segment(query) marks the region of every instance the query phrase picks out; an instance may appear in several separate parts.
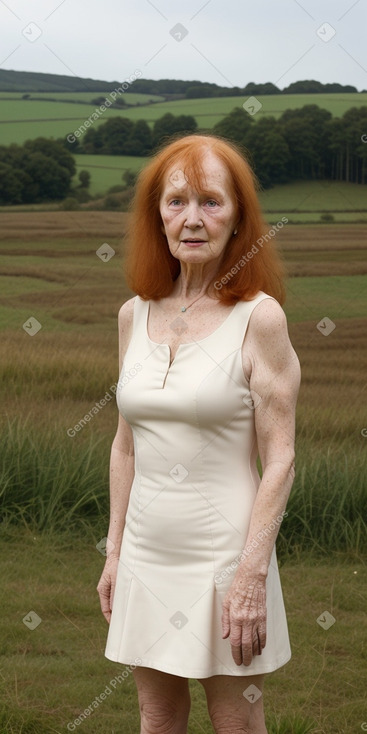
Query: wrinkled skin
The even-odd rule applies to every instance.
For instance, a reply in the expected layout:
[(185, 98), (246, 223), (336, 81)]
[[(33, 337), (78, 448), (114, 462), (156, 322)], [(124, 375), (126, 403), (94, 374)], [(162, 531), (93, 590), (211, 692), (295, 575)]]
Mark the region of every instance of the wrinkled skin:
[(254, 656), (260, 655), (266, 643), (266, 581), (265, 577), (250, 575), (240, 571), (236, 575), (223, 601), (222, 626), (222, 637), (225, 639), (229, 637), (233, 658), (236, 665), (250, 665)]

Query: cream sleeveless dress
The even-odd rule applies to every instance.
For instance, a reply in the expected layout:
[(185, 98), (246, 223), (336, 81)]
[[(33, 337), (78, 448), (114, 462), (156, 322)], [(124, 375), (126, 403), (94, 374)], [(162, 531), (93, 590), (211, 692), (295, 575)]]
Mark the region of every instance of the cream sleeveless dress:
[[(267, 643), (261, 655), (254, 658), (250, 666), (237, 666), (233, 661), (229, 639), (222, 639), (221, 627), (222, 601), (236, 571), (239, 556), (245, 545), (252, 508), (260, 480), (256, 466), (257, 446), (254, 425), (254, 404), (243, 372), (241, 349), (250, 316), (257, 303), (270, 296), (260, 291), (252, 301), (237, 302), (222, 325), (204, 339), (180, 345), (171, 366), (169, 345), (152, 342), (147, 333), (149, 302), (135, 297), (133, 331), (125, 357), (117, 389), (117, 406), (133, 430), (135, 453), (135, 474), (131, 490), (123, 537), (112, 613), (105, 654), (108, 659), (126, 664), (137, 664), (187, 678), (203, 678), (219, 674), (242, 676), (271, 672), (286, 663), (292, 657), (275, 549), (272, 554), (267, 580)], [(171, 324), (171, 328), (185, 330), (184, 314)]]

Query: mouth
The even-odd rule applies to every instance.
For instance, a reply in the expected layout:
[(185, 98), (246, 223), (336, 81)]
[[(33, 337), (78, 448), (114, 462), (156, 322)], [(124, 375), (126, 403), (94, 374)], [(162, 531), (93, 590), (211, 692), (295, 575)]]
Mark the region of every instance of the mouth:
[(199, 238), (187, 238), (181, 241), (181, 242), (186, 245), (189, 246), (198, 246), (206, 243), (206, 241)]

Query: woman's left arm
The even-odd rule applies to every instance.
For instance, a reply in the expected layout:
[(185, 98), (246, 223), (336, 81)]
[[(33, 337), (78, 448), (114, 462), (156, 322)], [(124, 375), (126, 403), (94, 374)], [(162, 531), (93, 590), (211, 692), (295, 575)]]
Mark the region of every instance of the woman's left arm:
[(223, 638), (230, 637), (234, 661), (238, 664), (249, 665), (254, 655), (260, 654), (266, 643), (266, 603), (265, 584), (272, 553), (294, 478), (294, 454), (295, 412), (300, 380), (300, 368), (298, 359), (289, 339), (285, 314), (279, 304), (271, 299), (265, 299), (253, 310), (244, 344), (243, 355), (244, 365), (254, 403), (255, 421), (258, 449), (262, 467), (262, 476), (253, 507), (245, 546), (236, 575), (223, 604)]

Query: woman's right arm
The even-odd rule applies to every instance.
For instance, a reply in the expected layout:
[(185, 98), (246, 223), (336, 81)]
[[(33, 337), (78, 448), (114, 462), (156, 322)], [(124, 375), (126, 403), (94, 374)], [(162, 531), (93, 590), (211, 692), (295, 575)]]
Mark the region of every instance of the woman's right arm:
[[(134, 476), (134, 450), (133, 437), (130, 425), (124, 420), (123, 416), (119, 414), (118, 428), (111, 447), (110, 466), (110, 520), (107, 538), (106, 551), (106, 562), (97, 588), (100, 598), (102, 612), (108, 622), (110, 622), (121, 543), (131, 488)], [(132, 331), (134, 299), (130, 299), (120, 309), (118, 318), (119, 336), (119, 375), (121, 372), (124, 356), (131, 338)]]

